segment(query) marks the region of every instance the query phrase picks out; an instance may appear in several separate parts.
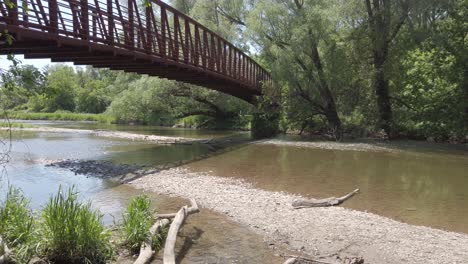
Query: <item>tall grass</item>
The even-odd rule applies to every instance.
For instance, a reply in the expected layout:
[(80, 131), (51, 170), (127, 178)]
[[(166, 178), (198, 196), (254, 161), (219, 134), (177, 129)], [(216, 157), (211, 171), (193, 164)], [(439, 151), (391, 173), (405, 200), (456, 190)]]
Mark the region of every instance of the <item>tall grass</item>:
[(20, 190), (10, 186), (3, 204), (0, 208), (0, 234), (6, 242), (9, 247), (14, 249), (14, 253), (12, 257), (13, 261), (20, 264), (24, 263), (28, 263), (29, 260), (35, 252), (36, 241), (34, 220), (32, 212), (29, 206), (29, 202), (20, 191)]
[(18, 111), (9, 113), (9, 119), (36, 120), (54, 120), (77, 121), (94, 121), (104, 123), (115, 123), (115, 119), (109, 115), (103, 114), (72, 113), (70, 112), (59, 111), (52, 113), (25, 112)]
[(69, 188), (67, 192), (63, 192), (62, 188), (59, 188), (59, 193), (55, 196), (51, 197), (48, 203), (44, 208), (42, 212), (42, 216), (43, 224), (41, 232), (44, 245), (44, 252), (52, 262), (69, 263), (104, 263), (112, 257), (113, 250), (110, 241), (110, 231), (105, 228), (102, 223), (102, 215), (97, 211), (92, 210), (89, 203), (82, 203), (77, 200), (77, 195), (74, 188)]
[(29, 241), (32, 233), (34, 219), (31, 211), (29, 207), (29, 202), (19, 190), (10, 186), (3, 205), (0, 208), (0, 234), (10, 246), (15, 246)]
[(123, 242), (124, 246), (128, 247), (132, 252), (138, 252), (143, 241), (148, 238), (149, 230), (153, 223), (153, 212), (151, 209), (151, 201), (149, 197), (145, 195), (139, 195), (131, 200), (127, 207), (127, 209), (123, 216), (123, 221), (121, 229), (123, 238)]

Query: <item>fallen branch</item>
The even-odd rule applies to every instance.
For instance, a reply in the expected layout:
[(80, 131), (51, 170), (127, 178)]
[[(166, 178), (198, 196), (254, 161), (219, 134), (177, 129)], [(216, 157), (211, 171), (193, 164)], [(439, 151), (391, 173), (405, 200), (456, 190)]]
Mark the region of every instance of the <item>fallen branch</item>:
[(191, 198), (191, 207), (185, 206), (182, 207), (175, 216), (173, 221), (169, 229), (168, 235), (166, 239), (164, 250), (163, 261), (164, 264), (175, 264), (175, 245), (178, 232), (185, 220), (188, 215), (199, 212), (198, 206), (195, 200)]
[(11, 250), (8, 247), (6, 243), (3, 239), (4, 238), (0, 237), (0, 264), (9, 263), (10, 259)]
[(323, 199), (315, 199), (301, 200), (297, 200), (293, 201), (292, 205), (295, 209), (311, 207), (322, 207), (335, 206), (340, 204), (347, 200), (359, 192), (359, 189), (357, 189), (353, 191), (344, 196), (338, 198), (334, 197), (327, 198)]
[(281, 255), (284, 257), (288, 257), (288, 259), (282, 264), (364, 264), (364, 259), (359, 257), (345, 257), (342, 261), (339, 257), (337, 261), (333, 260), (332, 262), (329, 262), (315, 259), (298, 256), (288, 255)]
[(142, 244), (140, 248), (140, 253), (134, 264), (144, 264), (149, 263), (154, 253), (152, 247), (153, 242), (153, 238), (156, 234), (161, 232), (162, 228), (163, 228), (168, 225), (169, 225), (170, 221), (167, 219), (160, 219), (162, 220), (157, 220), (155, 224), (150, 228), (148, 237)]
[[(161, 232), (162, 228), (169, 225), (171, 218), (175, 218), (179, 213), (173, 213), (169, 214), (160, 214), (156, 216), (157, 221), (153, 225), (150, 229), (148, 238), (143, 242), (140, 248), (140, 252), (138, 258), (133, 264), (145, 264), (149, 262), (153, 256), (154, 252), (152, 246), (153, 242), (153, 238), (156, 234)], [(184, 206), (179, 212), (183, 209), (185, 209), (185, 216), (195, 213), (199, 212), (198, 206), (195, 200), (191, 198), (191, 207)], [(164, 263), (166, 263), (166, 258), (164, 258)], [(167, 246), (167, 239), (166, 241), (166, 248)], [(176, 219), (174, 219), (175, 223)], [(174, 251), (172, 248), (172, 252)], [(175, 244), (175, 237), (174, 242)]]
[(304, 257), (289, 255), (288, 256), (282, 255), (285, 257), (290, 257), (282, 264), (333, 264), (335, 263), (321, 261), (319, 260)]

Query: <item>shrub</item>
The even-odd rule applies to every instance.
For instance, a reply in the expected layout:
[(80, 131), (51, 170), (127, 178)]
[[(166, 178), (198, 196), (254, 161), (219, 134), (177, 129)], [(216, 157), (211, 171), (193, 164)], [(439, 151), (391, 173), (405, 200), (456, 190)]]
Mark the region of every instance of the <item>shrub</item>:
[(131, 200), (128, 206), (126, 211), (123, 216), (122, 233), (124, 246), (128, 247), (132, 252), (138, 252), (143, 241), (148, 238), (148, 233), (151, 226), (153, 222), (153, 213), (151, 209), (151, 201), (149, 197), (145, 195), (139, 195)]
[(97, 211), (93, 211), (90, 207), (90, 203), (82, 203), (77, 200), (77, 194), (72, 186), (65, 194), (60, 187), (57, 196), (51, 197), (48, 203), (44, 208), (42, 212), (42, 216), (43, 226), (41, 232), (41, 237), (44, 241), (43, 252), (48, 258), (54, 262), (69, 263), (104, 263), (112, 257), (112, 246), (110, 242), (110, 231), (105, 228), (102, 223), (102, 215)]

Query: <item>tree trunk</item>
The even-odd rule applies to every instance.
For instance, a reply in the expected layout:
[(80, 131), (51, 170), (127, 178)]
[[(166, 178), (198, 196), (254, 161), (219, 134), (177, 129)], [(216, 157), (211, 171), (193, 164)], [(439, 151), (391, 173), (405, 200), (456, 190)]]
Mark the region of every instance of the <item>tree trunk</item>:
[[(382, 62), (377, 62), (373, 64), (375, 68), (374, 79), (374, 85), (375, 93), (377, 98), (377, 102), (379, 113), (379, 121), (380, 119), (379, 127), (385, 131), (390, 138), (393, 134), (392, 128), (393, 116), (391, 104), (390, 100), (389, 89), (388, 81), (385, 76), (384, 66)], [(378, 58), (375, 60), (379, 60)]]
[(343, 135), (342, 130), (342, 126), (341, 121), (338, 115), (335, 107), (331, 107), (333, 108), (325, 109), (325, 115), (327, 119), (329, 126), (332, 130), (332, 133), (336, 140), (341, 140)]
[[(317, 71), (318, 79), (318, 89), (321, 97), (324, 103), (324, 113), (329, 125), (336, 140), (341, 140), (342, 136), (342, 130), (341, 121), (338, 115), (334, 97), (333, 96), (327, 81), (322, 64), (320, 56), (318, 49), (317, 43), (314, 42), (311, 48), (311, 58), (315, 67)], [(308, 33), (311, 35), (313, 33)]]

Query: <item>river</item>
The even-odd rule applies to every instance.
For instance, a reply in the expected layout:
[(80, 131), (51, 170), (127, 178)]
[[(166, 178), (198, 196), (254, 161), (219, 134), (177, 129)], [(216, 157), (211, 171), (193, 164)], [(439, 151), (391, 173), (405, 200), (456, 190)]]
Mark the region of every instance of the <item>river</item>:
[[(228, 152), (184, 165), (188, 170), (208, 172), (214, 175), (241, 178), (260, 188), (276, 191), (285, 191), (311, 197), (339, 196), (357, 188), (361, 188), (361, 193), (344, 204), (345, 207), (380, 214), (406, 223), (428, 226), (456, 232), (468, 233), (468, 173), (468, 158), (466, 146), (459, 146), (402, 141), (391, 144), (392, 151), (371, 151), (331, 150), (268, 144), (249, 144)], [(137, 195), (138, 191), (130, 187), (97, 178), (77, 175), (65, 169), (44, 166), (47, 161), (61, 159), (80, 159), (109, 160), (116, 163), (147, 165), (151, 166), (195, 158), (210, 152), (208, 146), (200, 144), (190, 145), (156, 145), (150, 143), (67, 133), (27, 132), (15, 132), (13, 144), (12, 159), (1, 182), (4, 187), (8, 182), (22, 189), (31, 200), (32, 207), (37, 210), (46, 202), (49, 196), (57, 191), (59, 185), (68, 186), (75, 185), (83, 199), (91, 200), (94, 206), (105, 214), (105, 222), (109, 224), (119, 220), (119, 216), (131, 197)], [(209, 257), (208, 251), (224, 260), (254, 260), (258, 263), (272, 262), (272, 253), (262, 242), (262, 238), (253, 234), (249, 230), (230, 221), (223, 216), (206, 210), (189, 222), (185, 231), (198, 239), (184, 259), (187, 263), (196, 262)], [(31, 121), (32, 125), (73, 128), (118, 130), (136, 133), (199, 138), (230, 136), (237, 133), (184, 129), (175, 129), (155, 127), (105, 125), (88, 122), (65, 122)], [(185, 202), (177, 199), (151, 194), (159, 211), (164, 212), (173, 211)], [(292, 136), (284, 140), (296, 140)]]

